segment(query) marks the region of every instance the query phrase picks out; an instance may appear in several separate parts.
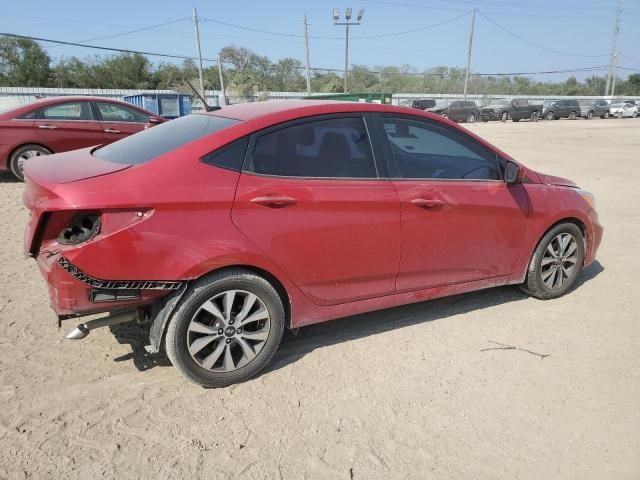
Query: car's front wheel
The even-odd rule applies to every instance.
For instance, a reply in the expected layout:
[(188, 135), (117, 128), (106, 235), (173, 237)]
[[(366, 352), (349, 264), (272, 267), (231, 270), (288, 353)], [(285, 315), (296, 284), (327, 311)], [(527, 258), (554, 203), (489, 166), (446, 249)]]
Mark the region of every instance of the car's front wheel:
[(27, 144), (29, 145), (24, 145), (16, 149), (12, 154), (9, 161), (9, 165), (12, 172), (19, 180), (24, 181), (24, 175), (23, 170), (25, 162), (34, 157), (51, 154), (52, 152), (40, 145), (34, 144)]
[(572, 223), (562, 223), (551, 229), (542, 239), (538, 245), (530, 261), (525, 281), (521, 288), (527, 293), (539, 299), (550, 299), (558, 297), (566, 293), (574, 284), (582, 267), (585, 253), (585, 243), (583, 234), (579, 227)]
[(546, 120), (554, 120), (555, 118), (554, 113), (552, 112), (548, 112), (545, 117)]
[(285, 321), (285, 315), (282, 301), (273, 286), (263, 278), (249, 271), (237, 269), (209, 275), (197, 281), (190, 287), (168, 326), (165, 342), (166, 352), (173, 365), (190, 380), (207, 387), (222, 387), (243, 381), (255, 375), (271, 360), (281, 342)]

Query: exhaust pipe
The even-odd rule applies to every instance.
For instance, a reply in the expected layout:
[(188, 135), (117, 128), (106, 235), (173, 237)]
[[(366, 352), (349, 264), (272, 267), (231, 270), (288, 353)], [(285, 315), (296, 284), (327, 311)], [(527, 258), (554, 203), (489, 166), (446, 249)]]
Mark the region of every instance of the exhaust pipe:
[(65, 335), (65, 339), (78, 340), (83, 339), (88, 336), (91, 330), (99, 328), (124, 323), (138, 319), (138, 311), (136, 310), (126, 312), (98, 319), (87, 321), (86, 323), (82, 323), (78, 325), (72, 330)]

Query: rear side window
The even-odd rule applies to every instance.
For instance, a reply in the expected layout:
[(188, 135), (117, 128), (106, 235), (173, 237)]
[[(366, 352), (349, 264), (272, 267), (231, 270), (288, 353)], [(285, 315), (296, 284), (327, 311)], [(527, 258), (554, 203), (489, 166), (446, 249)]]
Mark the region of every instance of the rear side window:
[(248, 143), (248, 136), (235, 141), (201, 158), (204, 163), (235, 171), (239, 171), (241, 170)]
[(103, 102), (96, 102), (97, 106), (103, 121), (114, 122), (141, 123), (147, 123), (149, 117), (145, 114), (134, 109), (114, 104)]
[(403, 178), (470, 180), (501, 180), (501, 175), (498, 160), (496, 154), (469, 138), (447, 127), (425, 122), (395, 117), (383, 118), (384, 125), (390, 144), (396, 168), (396, 177)]
[(35, 118), (49, 120), (83, 120), (87, 121), (94, 120), (93, 113), (89, 102), (71, 102), (69, 103), (63, 103), (43, 108), (33, 117), (24, 117), (27, 118)]
[(361, 117), (350, 117), (312, 121), (283, 128), (257, 138), (251, 161), (247, 170), (253, 173), (290, 177), (341, 178), (375, 178), (376, 172), (370, 142), (364, 122)]
[(238, 123), (238, 120), (231, 119), (210, 115), (192, 114), (178, 119), (163, 123), (93, 151), (95, 157), (112, 162), (126, 164), (141, 164), (193, 141)]

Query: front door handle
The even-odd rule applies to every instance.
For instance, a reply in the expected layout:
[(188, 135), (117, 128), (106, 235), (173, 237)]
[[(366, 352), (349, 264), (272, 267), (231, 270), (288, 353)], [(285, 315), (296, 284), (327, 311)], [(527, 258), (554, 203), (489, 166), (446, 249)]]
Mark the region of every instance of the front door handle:
[(115, 129), (108, 128), (104, 130), (104, 132), (109, 133), (122, 133), (119, 130)]
[(442, 207), (446, 204), (443, 200), (434, 199), (416, 198), (411, 200), (412, 204), (420, 208), (431, 209)]
[(253, 198), (250, 201), (255, 204), (264, 206), (272, 208), (283, 208), (295, 205), (298, 201), (294, 198), (282, 195), (268, 195), (266, 196), (261, 196)]
[(39, 125), (38, 128), (41, 129), (47, 129), (51, 130), (56, 129), (58, 128), (54, 125), (46, 124), (44, 125)]

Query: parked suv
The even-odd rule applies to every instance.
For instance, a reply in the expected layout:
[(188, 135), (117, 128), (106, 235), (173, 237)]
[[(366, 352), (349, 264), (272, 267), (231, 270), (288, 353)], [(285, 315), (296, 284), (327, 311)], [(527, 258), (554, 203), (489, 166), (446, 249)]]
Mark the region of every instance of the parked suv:
[(537, 121), (542, 111), (542, 104), (530, 104), (527, 99), (512, 99), (511, 101), (507, 100), (498, 100), (482, 108), (481, 115), (483, 121), (498, 120), (505, 121), (510, 118), (515, 122), (525, 119), (529, 119), (532, 121)]
[(411, 107), (417, 109), (424, 110), (435, 107), (436, 103), (435, 99), (420, 99), (412, 102)]
[(548, 100), (543, 103), (543, 118), (547, 120), (551, 120), (563, 118), (567, 118), (574, 120), (579, 116), (581, 111), (580, 106), (577, 100)]
[(480, 111), (474, 101), (453, 101), (446, 109), (441, 112), (441, 115), (446, 118), (447, 117), (456, 122), (463, 122), (472, 123), (481, 118)]
[(599, 99), (595, 100), (584, 100), (579, 102), (580, 106), (580, 116), (586, 119), (590, 119), (596, 116), (603, 118), (608, 118), (609, 114), (609, 105), (607, 101), (603, 99)]

